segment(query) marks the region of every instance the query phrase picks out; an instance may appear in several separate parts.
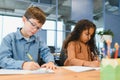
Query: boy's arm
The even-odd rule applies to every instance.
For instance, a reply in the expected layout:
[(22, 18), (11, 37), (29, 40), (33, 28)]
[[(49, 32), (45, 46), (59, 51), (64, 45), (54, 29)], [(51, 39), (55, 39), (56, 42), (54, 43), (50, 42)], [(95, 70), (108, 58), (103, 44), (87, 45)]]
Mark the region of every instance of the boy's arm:
[(5, 68), (11, 68), (18, 69), (22, 69), (22, 64), (25, 62), (23, 61), (16, 60), (12, 58), (13, 54), (12, 56), (12, 49), (10, 44), (11, 42), (11, 40), (9, 36), (6, 37), (6, 39), (5, 37), (1, 43), (0, 48), (0, 67)]
[(47, 45), (42, 42), (41, 41), (40, 48), (40, 55), (43, 60), (47, 63), (49, 62), (53, 62), (54, 64), (55, 60), (54, 62), (54, 57), (52, 53), (51, 54), (50, 50)]

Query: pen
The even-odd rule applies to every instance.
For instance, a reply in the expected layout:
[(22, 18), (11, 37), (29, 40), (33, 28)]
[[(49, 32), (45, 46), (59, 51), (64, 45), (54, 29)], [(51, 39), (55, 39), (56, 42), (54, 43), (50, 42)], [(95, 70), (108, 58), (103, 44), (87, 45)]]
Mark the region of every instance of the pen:
[(34, 61), (31, 55), (27, 52), (27, 54), (28, 58), (32, 61)]

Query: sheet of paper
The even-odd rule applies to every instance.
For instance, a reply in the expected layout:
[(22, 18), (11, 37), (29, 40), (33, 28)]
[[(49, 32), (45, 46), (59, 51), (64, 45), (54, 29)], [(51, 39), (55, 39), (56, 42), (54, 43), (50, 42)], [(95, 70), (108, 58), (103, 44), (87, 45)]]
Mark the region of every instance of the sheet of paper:
[(43, 68), (41, 68), (37, 70), (23, 70), (9, 69), (0, 69), (0, 75), (3, 74), (36, 74), (49, 73), (54, 73), (54, 71), (49, 69)]
[(79, 66), (67, 66), (63, 67), (63, 68), (74, 71), (75, 72), (80, 72), (93, 70), (99, 70), (101, 68), (99, 67), (91, 67)]

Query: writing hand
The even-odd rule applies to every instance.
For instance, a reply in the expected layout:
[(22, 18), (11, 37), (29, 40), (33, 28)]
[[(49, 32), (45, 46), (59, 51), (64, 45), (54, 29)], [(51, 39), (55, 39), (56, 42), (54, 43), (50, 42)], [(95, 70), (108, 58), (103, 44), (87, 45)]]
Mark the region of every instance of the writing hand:
[(94, 61), (85, 61), (83, 65), (84, 66), (95, 67), (99, 67), (100, 65), (100, 61), (96, 61), (98, 60)]
[(100, 61), (96, 61), (98, 60), (90, 62), (90, 66), (93, 67), (99, 67), (100, 65)]
[(40, 68), (39, 64), (35, 62), (31, 61), (32, 62), (24, 62), (22, 67), (24, 71), (25, 70), (35, 70)]

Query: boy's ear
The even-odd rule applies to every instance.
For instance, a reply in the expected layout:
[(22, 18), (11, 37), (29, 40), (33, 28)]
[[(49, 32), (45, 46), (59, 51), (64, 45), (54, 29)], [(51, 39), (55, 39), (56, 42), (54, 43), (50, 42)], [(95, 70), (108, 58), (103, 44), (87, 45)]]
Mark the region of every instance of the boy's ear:
[(22, 17), (23, 22), (25, 22), (27, 20), (25, 16)]

